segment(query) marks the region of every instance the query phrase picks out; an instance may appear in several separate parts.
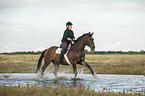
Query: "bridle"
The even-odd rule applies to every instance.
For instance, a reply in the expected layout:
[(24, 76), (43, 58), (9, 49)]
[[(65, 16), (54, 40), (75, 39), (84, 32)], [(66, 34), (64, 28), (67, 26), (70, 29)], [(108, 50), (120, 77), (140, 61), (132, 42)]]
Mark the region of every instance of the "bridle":
[(89, 36), (88, 35), (86, 43), (87, 41), (88, 45), (89, 47), (90, 45), (95, 43), (92, 42), (91, 44), (88, 40)]

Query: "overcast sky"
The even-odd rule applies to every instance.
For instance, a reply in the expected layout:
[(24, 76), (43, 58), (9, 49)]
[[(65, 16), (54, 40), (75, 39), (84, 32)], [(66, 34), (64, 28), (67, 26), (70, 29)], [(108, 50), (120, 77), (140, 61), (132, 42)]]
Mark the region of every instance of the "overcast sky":
[(57, 46), (59, 45), (64, 31), (66, 28), (65, 23), (70, 20), (73, 24), (73, 29), (76, 39), (83, 34), (89, 32), (89, 31), (94, 32), (94, 36), (95, 41), (96, 51), (109, 50), (114, 51), (112, 50), (130, 51), (128, 50), (136, 51), (145, 50), (145, 0), (0, 0), (0, 53), (4, 52), (23, 51), (34, 51), (43, 50), (54, 45)]

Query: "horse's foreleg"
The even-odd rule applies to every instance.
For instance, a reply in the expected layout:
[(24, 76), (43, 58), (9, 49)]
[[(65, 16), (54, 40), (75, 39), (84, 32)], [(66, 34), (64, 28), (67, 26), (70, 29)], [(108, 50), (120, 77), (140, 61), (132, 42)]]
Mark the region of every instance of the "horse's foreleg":
[(73, 70), (75, 75), (75, 79), (77, 76), (77, 72), (76, 63), (75, 63), (71, 66), (73, 66)]
[(91, 67), (88, 63), (87, 65), (87, 62), (83, 61), (80, 63), (83, 65), (89, 69), (90, 69), (91, 73), (94, 77), (95, 78), (97, 78), (96, 73), (95, 75), (94, 69), (93, 71)]
[(57, 78), (57, 73), (59, 68), (59, 64), (54, 61), (52, 61), (54, 65), (55, 69), (54, 70), (54, 74)]

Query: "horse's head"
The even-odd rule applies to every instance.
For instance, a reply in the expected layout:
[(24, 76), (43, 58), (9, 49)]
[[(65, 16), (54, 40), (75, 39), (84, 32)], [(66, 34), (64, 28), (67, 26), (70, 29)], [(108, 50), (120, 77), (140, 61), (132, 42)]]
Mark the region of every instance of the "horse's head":
[(94, 42), (94, 38), (92, 38), (92, 36), (94, 33), (95, 32), (91, 33), (89, 31), (89, 33), (86, 37), (86, 45), (92, 49), (90, 50), (94, 50), (95, 48)]

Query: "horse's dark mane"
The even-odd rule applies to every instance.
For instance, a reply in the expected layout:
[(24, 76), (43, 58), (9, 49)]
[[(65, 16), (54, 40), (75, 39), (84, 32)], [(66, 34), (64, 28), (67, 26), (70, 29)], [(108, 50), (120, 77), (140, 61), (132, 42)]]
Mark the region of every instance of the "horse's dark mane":
[(86, 33), (81, 36), (76, 39), (78, 40), (75, 40), (75, 44), (76, 43), (83, 37), (87, 35), (89, 35), (89, 33)]

